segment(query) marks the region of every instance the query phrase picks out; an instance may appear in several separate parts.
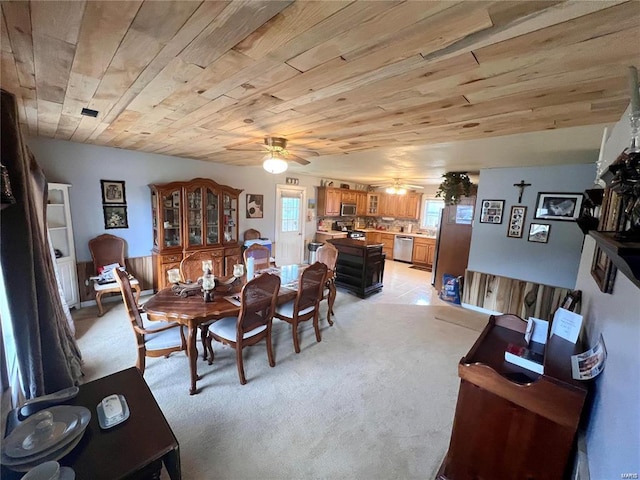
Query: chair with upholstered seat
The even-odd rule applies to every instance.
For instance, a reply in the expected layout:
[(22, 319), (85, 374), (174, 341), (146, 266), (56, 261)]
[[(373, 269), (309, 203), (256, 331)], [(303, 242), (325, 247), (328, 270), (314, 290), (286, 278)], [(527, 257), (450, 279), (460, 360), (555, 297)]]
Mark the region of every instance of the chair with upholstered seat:
[(144, 374), (146, 357), (156, 357), (163, 356), (167, 357), (173, 352), (186, 350), (186, 340), (183, 327), (179, 323), (159, 321), (149, 321), (145, 327), (137, 301), (134, 297), (128, 273), (116, 268), (115, 272), (116, 284), (121, 290), (122, 295), (136, 339), (138, 356), (136, 367)]
[[(123, 238), (108, 234), (103, 234), (88, 241), (88, 246), (93, 260), (94, 268), (96, 274), (100, 273), (100, 269), (105, 266), (115, 264), (125, 267), (125, 260), (124, 256), (125, 246), (125, 242)], [(102, 302), (103, 295), (110, 293), (120, 293), (120, 288), (115, 281), (107, 283), (100, 283), (94, 280), (94, 288), (96, 301), (99, 311), (98, 316), (102, 316), (104, 313)], [(136, 302), (139, 302), (140, 293), (140, 286), (137, 279), (133, 278), (130, 281), (132, 289), (136, 291)]]
[(335, 246), (330, 243), (326, 243), (317, 249), (316, 254), (317, 261), (327, 265), (327, 275), (325, 285), (323, 289), (323, 293), (322, 300), (327, 299), (328, 305), (327, 320), (330, 326), (334, 325), (330, 315), (334, 315), (333, 307), (337, 293), (335, 283), (335, 273), (338, 251)]
[(268, 360), (271, 367), (275, 367), (275, 362), (271, 338), (272, 322), (280, 286), (280, 278), (275, 275), (265, 273), (248, 282), (243, 288), (241, 294), (241, 308), (237, 317), (226, 317), (212, 323), (209, 327), (209, 335), (207, 336), (208, 348), (210, 352), (209, 364), (213, 363), (214, 357), (211, 345), (212, 339), (230, 346), (236, 350), (236, 360), (238, 373), (241, 385), (247, 384), (243, 364), (243, 348), (257, 344), (261, 340), (266, 339)]
[(292, 331), (294, 347), (296, 353), (300, 353), (300, 346), (298, 334), (298, 324), (303, 321), (313, 319), (313, 324), (317, 342), (321, 342), (321, 337), (318, 323), (319, 311), (319, 304), (322, 298), (327, 272), (327, 266), (319, 261), (304, 269), (299, 282), (297, 295), (295, 299), (278, 306), (275, 313), (275, 317), (292, 325)]
[(187, 282), (190, 281), (195, 282), (203, 275), (205, 261), (210, 267), (211, 273), (214, 273), (214, 261), (212, 251), (196, 251), (184, 257), (180, 264), (180, 273), (183, 281)]
[(247, 258), (254, 258), (254, 267), (255, 271), (263, 269), (269, 268), (270, 264), (270, 249), (265, 246), (257, 244), (253, 244), (244, 251), (243, 255), (245, 266), (247, 263)]

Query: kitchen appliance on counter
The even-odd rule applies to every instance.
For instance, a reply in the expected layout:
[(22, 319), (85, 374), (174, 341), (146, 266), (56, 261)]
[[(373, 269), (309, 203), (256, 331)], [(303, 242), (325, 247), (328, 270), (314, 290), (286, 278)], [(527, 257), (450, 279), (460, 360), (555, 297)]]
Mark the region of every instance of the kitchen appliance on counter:
[(411, 263), (412, 259), (413, 249), (413, 237), (410, 236), (396, 235), (394, 240), (393, 259), (396, 260)]
[(348, 233), (346, 237), (361, 240), (366, 240), (366, 234), (364, 231), (356, 230), (353, 222), (341, 221), (337, 221), (333, 223), (333, 230), (339, 231)]

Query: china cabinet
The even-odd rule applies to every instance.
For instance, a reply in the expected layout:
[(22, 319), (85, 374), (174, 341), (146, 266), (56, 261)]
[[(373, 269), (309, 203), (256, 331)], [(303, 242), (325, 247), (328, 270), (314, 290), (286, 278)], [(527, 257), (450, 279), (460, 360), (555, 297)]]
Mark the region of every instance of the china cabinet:
[(167, 270), (178, 267), (180, 262), (185, 255), (194, 251), (210, 251), (214, 276), (228, 275), (240, 258), (240, 246), (238, 242), (238, 208), (239, 196), (242, 190), (219, 184), (210, 179), (198, 178), (190, 181), (150, 185), (152, 198), (153, 240), (154, 289), (158, 290), (167, 286)]
[(48, 183), (47, 228), (54, 251), (62, 288), (67, 305), (71, 308), (79, 306), (79, 298), (74, 241), (69, 200), (69, 188), (72, 186), (68, 184)]

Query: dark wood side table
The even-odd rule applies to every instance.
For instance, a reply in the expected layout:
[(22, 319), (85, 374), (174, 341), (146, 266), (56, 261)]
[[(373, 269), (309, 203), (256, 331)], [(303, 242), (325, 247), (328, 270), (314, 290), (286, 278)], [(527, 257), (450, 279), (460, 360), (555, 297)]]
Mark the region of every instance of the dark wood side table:
[(467, 355), (460, 360), (458, 371), (461, 381), (449, 449), (436, 479), (445, 480), (506, 479), (557, 480), (569, 477), (570, 458), (575, 436), (589, 389), (588, 384), (572, 379), (570, 356), (581, 351), (581, 347), (556, 336), (549, 338), (545, 349), (544, 374), (540, 375), (505, 361), (504, 352), (509, 343), (525, 346), (524, 334), (527, 322), (514, 315), (491, 316), (487, 326)]
[[(150, 390), (137, 368), (132, 367), (80, 386), (80, 391), (77, 397), (66, 403), (70, 405), (84, 406), (90, 410), (92, 417), (81, 441), (69, 454), (58, 461), (63, 465), (74, 468), (77, 480), (159, 479), (161, 467), (163, 463), (172, 480), (181, 480), (179, 444)], [(102, 430), (98, 423), (96, 407), (103, 398), (112, 394), (121, 394), (125, 396), (130, 410), (130, 418), (123, 423), (107, 430)], [(12, 471), (2, 466), (2, 480), (18, 479), (25, 474)], [(9, 412), (7, 423), (7, 433), (17, 425), (17, 409)]]

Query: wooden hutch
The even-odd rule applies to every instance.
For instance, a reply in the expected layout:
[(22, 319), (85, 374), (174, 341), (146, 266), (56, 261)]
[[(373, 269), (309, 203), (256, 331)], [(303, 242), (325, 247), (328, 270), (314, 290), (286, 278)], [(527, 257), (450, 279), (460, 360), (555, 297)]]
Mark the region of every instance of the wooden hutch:
[(233, 265), (240, 262), (241, 252), (238, 236), (238, 214), (239, 196), (242, 190), (219, 184), (212, 180), (203, 178), (197, 178), (190, 181), (175, 182), (151, 185), (153, 225), (153, 276), (154, 290), (160, 290), (168, 285), (167, 270), (179, 267), (181, 260), (187, 255), (195, 251), (210, 251), (215, 276), (232, 275)]

